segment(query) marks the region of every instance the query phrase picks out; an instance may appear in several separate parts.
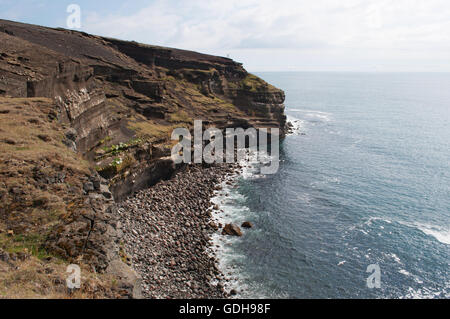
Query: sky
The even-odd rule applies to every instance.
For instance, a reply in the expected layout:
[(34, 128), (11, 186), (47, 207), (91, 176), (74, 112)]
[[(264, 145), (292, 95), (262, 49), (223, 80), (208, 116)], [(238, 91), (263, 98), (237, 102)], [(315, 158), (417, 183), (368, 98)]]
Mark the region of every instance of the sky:
[(199, 0), (157, 0), (153, 1), (135, 0), (131, 1), (107, 0), (69, 0), (0, 0), (0, 18), (41, 25), (67, 28), (68, 4), (77, 4), (81, 9), (81, 30), (89, 33), (157, 45), (180, 48), (229, 57), (242, 63), (250, 72), (273, 71), (341, 71), (364, 72), (450, 72), (450, 0), (221, 0), (217, 1)]

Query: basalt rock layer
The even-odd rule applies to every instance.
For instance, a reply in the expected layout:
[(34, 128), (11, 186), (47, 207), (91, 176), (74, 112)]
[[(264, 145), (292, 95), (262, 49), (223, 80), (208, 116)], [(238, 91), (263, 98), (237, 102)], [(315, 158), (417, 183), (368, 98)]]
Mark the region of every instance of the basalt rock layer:
[[(19, 178), (33, 179), (36, 187), (49, 191), (49, 185), (59, 185), (61, 204), (59, 217), (48, 230), (45, 247), (68, 259), (74, 259), (81, 256), (99, 271), (104, 271), (120, 254), (120, 226), (113, 217), (113, 200), (118, 201), (163, 179), (169, 179), (176, 169), (169, 156), (173, 143), (170, 139), (171, 131), (178, 126), (192, 129), (194, 119), (201, 119), (206, 127), (213, 126), (222, 129), (234, 127), (279, 128), (283, 134), (286, 124), (283, 105), (285, 97), (283, 92), (248, 72), (238, 63), (230, 59), (188, 51), (117, 40), (64, 29), (55, 29), (0, 20), (0, 96), (3, 107), (0, 116), (16, 114), (3, 119), (1, 131), (10, 121), (15, 121), (27, 131), (30, 125), (47, 128), (49, 132), (32, 140), (14, 141), (21, 138), (18, 131), (16, 137), (5, 136), (1, 143), (5, 144), (6, 155), (18, 160), (3, 164), (1, 173), (6, 176), (14, 164), (20, 168), (20, 160), (28, 163), (29, 171), (39, 170), (39, 161), (46, 157), (46, 176), (28, 176), (28, 170), (19, 174)], [(3, 176), (0, 185), (0, 197), (11, 205), (2, 205), (0, 217), (4, 228), (11, 229), (17, 216), (25, 220), (23, 211), (31, 207), (16, 207), (15, 201), (23, 192), (20, 185), (12, 184)], [(75, 162), (84, 163), (82, 168), (67, 167), (67, 162), (53, 164), (52, 154), (58, 153), (58, 148)], [(78, 177), (77, 182), (68, 186), (61, 180), (41, 184), (49, 174), (63, 172), (72, 178)], [(36, 146), (35, 142), (53, 144), (55, 148), (44, 154), (37, 152), (21, 153), (24, 147)], [(24, 224), (17, 232), (28, 230), (36, 226)], [(33, 205), (33, 192), (23, 206)], [(26, 115), (37, 118), (33, 124)], [(77, 194), (76, 200), (70, 199), (73, 193)]]

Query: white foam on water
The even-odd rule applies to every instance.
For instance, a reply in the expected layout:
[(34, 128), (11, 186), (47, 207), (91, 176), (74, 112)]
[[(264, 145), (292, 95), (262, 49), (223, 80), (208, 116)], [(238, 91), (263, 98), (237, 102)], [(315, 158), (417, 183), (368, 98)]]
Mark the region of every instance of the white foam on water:
[[(211, 244), (208, 252), (218, 260), (218, 268), (225, 277), (223, 283), (226, 291), (230, 291), (234, 289), (238, 294), (232, 298), (250, 298), (261, 299), (275, 297), (271, 294), (266, 292), (266, 287), (260, 287), (255, 283), (240, 269), (236, 265), (243, 264), (246, 257), (236, 251), (233, 247), (240, 241), (245, 239), (240, 237), (224, 236), (218, 231), (211, 236)], [(259, 154), (251, 154), (247, 151), (247, 159), (240, 162), (241, 168), (235, 175), (227, 177), (220, 185), (222, 189), (215, 192), (215, 196), (211, 200), (213, 206), (218, 205), (219, 211), (213, 211), (212, 220), (217, 224), (225, 225), (230, 223), (234, 223), (238, 225), (245, 221), (252, 220), (253, 213), (244, 203), (245, 197), (237, 191), (236, 186), (239, 179), (244, 179), (263, 178), (264, 176), (259, 175), (259, 166), (258, 155), (260, 160), (264, 157)], [(213, 280), (211, 284), (217, 284), (217, 280)], [(254, 232), (259, 231), (254, 228)]]
[(427, 299), (446, 298), (450, 298), (450, 283), (447, 283), (446, 288), (443, 289), (445, 290), (432, 289), (424, 287), (418, 289), (414, 289), (411, 287), (408, 288), (408, 293), (404, 296), (400, 297), (400, 299)]
[(370, 217), (364, 224), (368, 226), (371, 226), (373, 222), (380, 221), (384, 222), (388, 224), (391, 224), (392, 222), (391, 220), (379, 217)]
[(447, 225), (447, 227), (428, 224), (416, 222), (412, 223), (406, 222), (398, 222), (401, 224), (408, 227), (414, 228), (419, 230), (425, 234), (431, 236), (438, 241), (445, 244), (450, 245), (450, 229)]
[(330, 122), (332, 114), (331, 113), (304, 109), (290, 108), (286, 111), (303, 113), (305, 118), (307, 118), (313, 121), (315, 121)]
[(407, 270), (402, 269), (398, 271), (400, 272), (398, 273), (400, 273), (406, 276), (411, 276), (411, 275)]
[(339, 184), (341, 183), (341, 179), (337, 177), (326, 177), (322, 180), (316, 180), (310, 183), (310, 185), (312, 188), (316, 188), (323, 187), (330, 184)]
[(420, 230), (424, 233), (433, 237), (440, 242), (445, 244), (450, 245), (450, 230), (449, 228), (445, 229), (445, 228), (433, 225), (422, 224), (420, 223), (415, 223), (416, 228)]
[(303, 109), (297, 108), (288, 108), (287, 111), (298, 112), (314, 114), (328, 115), (332, 115), (330, 114), (332, 113), (320, 111), (314, 110)]
[(292, 125), (292, 131), (287, 135), (299, 135), (305, 132), (305, 121), (289, 115), (287, 115), (287, 122), (291, 123)]
[(390, 255), (397, 263), (401, 264), (401, 260), (400, 259), (395, 253), (391, 253)]

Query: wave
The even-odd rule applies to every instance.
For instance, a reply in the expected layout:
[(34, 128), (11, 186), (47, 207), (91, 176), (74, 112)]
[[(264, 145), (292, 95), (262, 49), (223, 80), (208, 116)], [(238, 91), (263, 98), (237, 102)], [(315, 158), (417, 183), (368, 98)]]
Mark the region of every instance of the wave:
[[(245, 263), (246, 256), (235, 249), (236, 245), (244, 238), (236, 237), (222, 236), (218, 231), (212, 235), (209, 251), (218, 261), (218, 268), (225, 277), (224, 286), (227, 291), (235, 290), (238, 294), (232, 298), (250, 298), (254, 299), (277, 298), (282, 298), (288, 296), (280, 296), (267, 290), (264, 285), (253, 282), (250, 277), (242, 267)], [(240, 162), (241, 169), (237, 174), (227, 177), (221, 184), (221, 189), (216, 191), (211, 201), (214, 206), (218, 206), (220, 210), (213, 210), (212, 220), (217, 224), (225, 225), (231, 223), (239, 224), (252, 219), (253, 212), (244, 203), (246, 199), (237, 189), (239, 180), (246, 180), (266, 177), (259, 174), (259, 168), (262, 162), (270, 160), (270, 156), (264, 155), (259, 152), (255, 153), (246, 150), (246, 159)]]
[(365, 225), (370, 226), (371, 226), (373, 222), (377, 221), (381, 221), (385, 223), (390, 224), (392, 223), (392, 221), (388, 219), (380, 217), (372, 217), (374, 216), (370, 217), (369, 218), (366, 222), (364, 222)]
[(398, 273), (400, 273), (406, 276), (411, 276), (411, 275), (407, 270), (403, 269), (402, 269), (398, 271), (400, 272)]
[(444, 229), (443, 227), (439, 227), (437, 226), (418, 223), (415, 223), (415, 227), (424, 233), (433, 237), (440, 242), (445, 244), (450, 245), (450, 229)]
[(303, 133), (305, 129), (305, 121), (289, 115), (287, 115), (287, 122), (291, 123), (292, 127), (292, 131), (287, 135), (299, 135)]
[[(450, 245), (450, 229), (440, 226), (422, 223), (416, 222), (412, 223), (401, 221), (396, 221), (400, 224), (406, 226), (410, 228), (414, 228), (419, 230), (425, 234), (431, 236), (438, 241), (444, 244)], [(369, 219), (364, 222), (363, 225), (368, 226), (372, 226), (373, 222), (380, 221), (389, 224), (393, 223), (391, 220), (379, 217), (369, 217)], [(350, 228), (350, 230), (355, 229), (358, 225)]]
[(325, 112), (312, 110), (300, 109), (294, 108), (290, 108), (286, 110), (289, 112), (297, 112), (304, 113), (303, 117), (307, 120), (311, 122), (319, 122), (317, 121), (323, 122), (327, 122), (331, 121), (332, 113)]
[(314, 114), (331, 115), (331, 113), (327, 112), (320, 111), (314, 110), (303, 109), (295, 108), (289, 108), (286, 110), (294, 112), (302, 112)]
[(426, 288), (427, 287), (416, 289), (414, 289), (411, 287), (408, 288), (408, 293), (404, 296), (399, 299), (427, 299), (446, 298), (450, 298), (450, 295), (449, 286), (447, 283), (447, 287), (443, 290)]
[(436, 240), (444, 244), (450, 245), (450, 230), (449, 228), (445, 228), (441, 226), (434, 225), (416, 222), (414, 223), (402, 222), (398, 222), (401, 224), (408, 227), (417, 229), (424, 233), (424, 234), (428, 235), (432, 237)]

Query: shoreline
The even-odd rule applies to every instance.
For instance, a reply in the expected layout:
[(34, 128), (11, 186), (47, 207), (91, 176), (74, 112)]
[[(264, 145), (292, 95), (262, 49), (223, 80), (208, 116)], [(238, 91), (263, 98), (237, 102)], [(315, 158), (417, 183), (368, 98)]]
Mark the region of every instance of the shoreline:
[(223, 182), (240, 174), (240, 164), (222, 164), (208, 167), (197, 165), (189, 165), (181, 169), (171, 178), (139, 192), (118, 204), (118, 217), (122, 226), (123, 234), (121, 245), (122, 259), (138, 273), (142, 280), (142, 297), (153, 299), (177, 299), (228, 298), (235, 294), (232, 290), (226, 291), (228, 280), (218, 267), (220, 263), (214, 250), (212, 236), (221, 232), (222, 225), (218, 225), (215, 221), (220, 208), (212, 202)]

